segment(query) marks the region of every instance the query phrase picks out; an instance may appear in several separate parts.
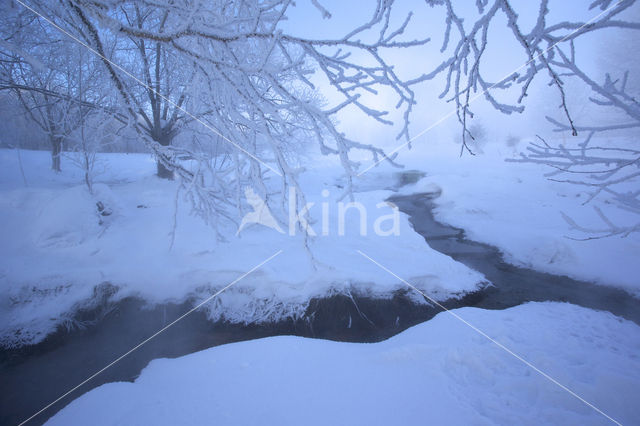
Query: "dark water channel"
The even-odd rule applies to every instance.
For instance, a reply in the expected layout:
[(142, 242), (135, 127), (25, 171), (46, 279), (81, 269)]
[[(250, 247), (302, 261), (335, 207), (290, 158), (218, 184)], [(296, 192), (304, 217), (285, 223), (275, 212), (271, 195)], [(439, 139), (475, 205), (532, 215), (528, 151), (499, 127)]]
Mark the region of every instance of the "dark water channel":
[[(39, 344), (18, 349), (0, 351), (0, 425), (18, 424), (190, 309), (193, 302), (148, 306), (140, 299), (128, 298), (121, 301), (78, 313), (78, 317), (88, 326), (82, 329), (58, 331)], [(337, 295), (311, 301), (304, 317), (267, 324), (235, 324), (209, 321), (204, 312), (194, 312), (33, 419), (27, 424), (41, 424), (74, 399), (93, 388), (108, 382), (134, 380), (150, 360), (162, 357), (176, 357), (221, 344), (277, 335), (294, 335), (352, 342), (373, 342), (383, 340), (436, 315), (440, 309), (413, 302), (408, 292), (400, 292), (388, 299), (374, 299), (360, 295)], [(416, 231), (423, 235), (432, 247), (483, 273), (495, 285), (463, 298), (442, 303), (448, 308), (474, 306), (489, 309), (504, 309), (529, 301), (564, 301), (599, 310), (606, 310), (640, 324), (640, 301), (623, 291), (513, 266), (503, 262), (498, 250), (491, 246), (466, 240), (462, 230), (442, 225), (435, 221), (431, 212), (436, 194), (419, 194), (392, 198), (401, 210), (409, 214)]]
[(640, 299), (633, 297), (626, 291), (610, 287), (597, 285), (563, 276), (554, 275), (512, 265), (504, 262), (498, 248), (466, 239), (463, 230), (442, 224), (435, 220), (432, 212), (435, 206), (434, 200), (439, 194), (427, 193), (408, 196), (394, 197), (390, 199), (404, 212), (410, 215), (410, 220), (415, 230), (425, 238), (431, 247), (482, 273), (495, 285), (482, 291), (482, 296), (472, 305), (483, 309), (503, 309), (515, 306), (531, 301), (553, 301), (566, 302), (597, 310), (608, 311), (640, 325)]

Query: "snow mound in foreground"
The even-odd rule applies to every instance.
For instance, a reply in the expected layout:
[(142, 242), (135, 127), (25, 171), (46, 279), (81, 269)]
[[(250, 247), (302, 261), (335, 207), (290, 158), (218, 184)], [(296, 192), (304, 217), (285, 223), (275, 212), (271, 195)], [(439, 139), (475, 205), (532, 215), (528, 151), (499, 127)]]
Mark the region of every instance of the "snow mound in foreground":
[[(373, 344), (350, 344), (285, 336), (225, 345), (175, 359), (153, 360), (134, 383), (112, 383), (96, 388), (72, 402), (49, 421), (48, 425), (91, 424), (95, 425), (252, 424), (367, 424), (374, 425), (403, 424), (607, 424), (607, 419), (447, 313), (442, 313), (432, 320), (414, 327), (384, 342)], [(640, 407), (637, 403), (640, 385), (640, 326), (606, 313), (594, 311), (572, 305), (546, 302), (531, 303), (502, 311), (489, 311), (472, 308), (458, 309), (455, 313), (530, 362), (617, 421), (633, 425), (640, 417)]]

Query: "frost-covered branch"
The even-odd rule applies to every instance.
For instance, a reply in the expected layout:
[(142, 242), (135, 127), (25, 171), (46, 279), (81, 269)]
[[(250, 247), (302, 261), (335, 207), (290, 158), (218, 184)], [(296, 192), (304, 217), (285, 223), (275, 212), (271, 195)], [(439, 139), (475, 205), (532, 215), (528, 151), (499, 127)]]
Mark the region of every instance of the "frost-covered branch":
[[(441, 52), (446, 53), (446, 58), (437, 66), (422, 76), (422, 80), (432, 80), (440, 76), (445, 77), (445, 87), (440, 96), (454, 102), (456, 106), (457, 116), (462, 128), (462, 151), (473, 153), (468, 143), (468, 138), (473, 139), (467, 119), (474, 117), (470, 103), (481, 95), (497, 110), (505, 114), (520, 113), (524, 111), (524, 103), (533, 81), (542, 74), (547, 76), (550, 85), (557, 89), (561, 109), (568, 126), (574, 134), (578, 132), (568, 106), (563, 80), (571, 75), (583, 79), (589, 78), (575, 65), (575, 44), (578, 39), (587, 34), (609, 28), (640, 29), (640, 23), (616, 19), (619, 15), (633, 4), (635, 0), (623, 0), (619, 1), (601, 0), (592, 2), (588, 8), (603, 11), (590, 22), (569, 22), (549, 23), (549, 0), (540, 0), (537, 17), (534, 25), (526, 30), (521, 23), (516, 8), (511, 0), (478, 0), (475, 4), (477, 13), (468, 25), (462, 17), (463, 3), (452, 0), (425, 0), (430, 7), (444, 7), (446, 28)], [(510, 35), (520, 48), (524, 62), (523, 66), (497, 81), (488, 78), (484, 69), (487, 61), (486, 54), (489, 49), (489, 33), (492, 27), (502, 26), (505, 19)], [(501, 94), (520, 93), (515, 101), (500, 101)], [(569, 54), (565, 54), (563, 49), (568, 49)]]
[[(376, 162), (380, 157), (394, 162), (378, 147), (349, 138), (336, 127), (335, 115), (350, 104), (377, 122), (391, 124), (386, 111), (364, 101), (361, 95), (377, 92), (381, 86), (391, 89), (398, 98), (396, 107), (404, 109), (404, 125), (398, 137), (409, 138), (409, 115), (415, 102), (413, 88), (420, 80), (404, 80), (384, 58), (385, 49), (420, 47), (429, 40), (403, 40), (402, 36), (410, 20), (410, 14), (398, 28), (390, 26), (392, 2), (378, 0), (372, 19), (337, 39), (309, 39), (283, 33), (280, 27), (291, 1), (221, 1), (195, 5), (190, 2), (143, 2), (117, 1), (106, 4), (74, 0), (63, 3), (62, 10), (44, 9), (69, 21), (68, 27), (76, 28), (80, 37), (97, 52), (132, 122), (158, 159), (159, 165), (178, 176), (197, 212), (207, 219), (234, 218), (233, 210), (242, 209), (240, 195), (244, 186), (253, 186), (264, 199), (273, 198), (263, 183), (266, 171), (273, 170), (282, 182), (281, 203), (285, 202), (288, 186), (296, 189), (295, 205), (306, 205), (297, 177), (302, 171), (290, 155), (292, 141), (307, 144), (314, 141), (324, 155), (338, 155), (344, 168), (347, 182), (344, 195), (352, 195), (352, 179), (359, 166), (349, 156), (353, 150), (368, 150)], [(223, 169), (210, 168), (213, 158), (175, 145), (170, 142), (183, 130), (201, 126), (212, 130), (230, 144), (232, 163)], [(336, 105), (324, 106), (310, 77), (318, 71), (344, 99)], [(123, 71), (121, 63), (137, 77)], [(110, 53), (106, 47), (107, 43), (114, 46)]]
[[(640, 214), (640, 192), (637, 185), (640, 166), (640, 151), (634, 146), (593, 146), (594, 136), (615, 130), (633, 131), (640, 128), (640, 106), (637, 93), (633, 93), (629, 87), (629, 72), (623, 73), (618, 79), (607, 73), (602, 83), (578, 62), (578, 46), (582, 39), (602, 30), (615, 29), (628, 32), (640, 30), (640, 22), (630, 20), (629, 14), (622, 14), (634, 4), (635, 0), (597, 0), (588, 5), (595, 16), (587, 22), (569, 21), (551, 23), (549, 0), (540, 0), (536, 20), (531, 24), (523, 25), (516, 9), (517, 4), (510, 0), (478, 0), (475, 5), (476, 13), (469, 19), (469, 6), (453, 0), (425, 0), (429, 6), (444, 8), (446, 25), (442, 49), (446, 59), (422, 77), (429, 80), (444, 76), (445, 87), (441, 95), (455, 102), (458, 118), (462, 128), (462, 150), (473, 151), (468, 144), (468, 137), (473, 138), (468, 119), (474, 117), (470, 107), (473, 100), (482, 96), (497, 110), (506, 115), (524, 111), (526, 100), (534, 80), (546, 77), (548, 84), (557, 90), (561, 118), (546, 117), (558, 130), (575, 136), (585, 133), (584, 137), (578, 145), (549, 144), (541, 138), (531, 143), (526, 151), (518, 161), (545, 164), (552, 168), (549, 177), (562, 182), (583, 187), (588, 191), (587, 203), (599, 196), (620, 209)], [(487, 52), (492, 45), (489, 34), (493, 27), (504, 26), (505, 19), (508, 32), (501, 30), (501, 37), (511, 37), (522, 53), (524, 65), (502, 79), (491, 81), (486, 75)], [(584, 125), (576, 121), (571, 112), (565, 87), (569, 79), (579, 82), (591, 92), (590, 101), (595, 105), (618, 114), (619, 120), (614, 123), (591, 123)], [(592, 231), (599, 235), (621, 235), (639, 230), (636, 225), (616, 225), (599, 210), (605, 228)], [(500, 100), (517, 93), (515, 100)], [(584, 229), (571, 222), (575, 229)]]
[[(510, 161), (544, 164), (554, 169), (546, 175), (555, 181), (584, 187), (589, 196), (583, 204), (587, 204), (599, 196), (604, 198), (605, 203), (640, 216), (640, 191), (637, 184), (640, 179), (640, 149), (591, 145), (593, 138), (598, 132), (609, 130), (604, 126), (589, 131), (587, 138), (575, 148), (568, 148), (561, 144), (551, 145), (539, 136), (539, 143), (531, 142), (521, 159)], [(598, 207), (594, 206), (604, 225), (603, 229), (578, 226), (574, 220), (569, 220), (568, 216), (564, 215), (570, 225), (575, 229), (589, 234), (603, 236), (626, 235), (640, 230), (639, 224), (624, 225), (614, 224), (613, 220), (607, 217)], [(559, 128), (566, 129), (566, 125)]]
[[(588, 197), (585, 204), (589, 203), (597, 197), (603, 198), (604, 202), (625, 211), (640, 215), (640, 191), (637, 186), (640, 179), (640, 151), (637, 147), (637, 138), (632, 138), (631, 143), (620, 141), (610, 141), (611, 133), (615, 131), (637, 132), (640, 127), (640, 105), (637, 100), (637, 91), (629, 87), (629, 70), (623, 70), (618, 78), (614, 78), (611, 73), (606, 73), (601, 83), (578, 66), (572, 44), (571, 54), (559, 49), (551, 64), (563, 70), (563, 74), (581, 81), (591, 92), (589, 99), (594, 107), (602, 111), (597, 116), (603, 116), (607, 113), (616, 112), (615, 121), (585, 125), (577, 124), (570, 126), (552, 117), (547, 117), (548, 121), (555, 126), (555, 131), (560, 132), (574, 131), (587, 135), (575, 145), (549, 144), (539, 137), (539, 142), (532, 142), (518, 161), (544, 164), (554, 168), (548, 175), (557, 181), (582, 187), (587, 191)], [(603, 226), (599, 228), (579, 226), (576, 222), (565, 217), (570, 225), (575, 229), (598, 237), (619, 235), (624, 236), (640, 230), (636, 223), (621, 224), (609, 217), (598, 207), (594, 206)], [(628, 30), (639, 30), (637, 23), (622, 25), (622, 21), (615, 22)], [(598, 145), (594, 144), (593, 140), (599, 140)]]

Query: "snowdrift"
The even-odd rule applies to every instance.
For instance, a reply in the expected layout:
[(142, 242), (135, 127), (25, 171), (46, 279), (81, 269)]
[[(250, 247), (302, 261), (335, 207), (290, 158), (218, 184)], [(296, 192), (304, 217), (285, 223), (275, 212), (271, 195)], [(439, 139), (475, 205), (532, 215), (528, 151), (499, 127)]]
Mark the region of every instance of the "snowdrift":
[[(445, 311), (432, 320), (414, 327), (384, 342), (373, 344), (351, 344), (284, 336), (225, 345), (175, 359), (154, 359), (133, 383), (112, 383), (101, 386), (81, 396), (50, 419), (47, 425), (92, 424), (96, 425), (255, 424), (299, 425), (356, 424), (387, 425), (460, 424), (608, 424), (608, 419), (465, 325)], [(640, 327), (609, 314), (560, 303), (532, 303), (501, 311), (488, 311), (472, 308), (458, 309), (455, 313), (522, 357), (622, 424), (635, 424), (640, 416), (637, 396), (640, 391)]]

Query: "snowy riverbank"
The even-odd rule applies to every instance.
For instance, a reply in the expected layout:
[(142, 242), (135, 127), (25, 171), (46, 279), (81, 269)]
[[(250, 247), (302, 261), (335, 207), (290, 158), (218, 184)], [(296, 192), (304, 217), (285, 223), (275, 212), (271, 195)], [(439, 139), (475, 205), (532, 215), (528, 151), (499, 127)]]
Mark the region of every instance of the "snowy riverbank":
[[(47, 170), (48, 152), (2, 150), (0, 154), (0, 221), (4, 242), (0, 248), (1, 324), (0, 342), (6, 346), (37, 343), (62, 324), (71, 320), (74, 311), (94, 303), (96, 284), (109, 283), (119, 290), (110, 296), (113, 300), (135, 295), (151, 302), (178, 301), (188, 298), (203, 300), (282, 250), (280, 254), (242, 279), (208, 305), (210, 318), (240, 322), (273, 321), (302, 314), (311, 298), (341, 293), (389, 297), (397, 290), (408, 288), (405, 284), (361, 255), (358, 249), (439, 301), (479, 289), (485, 281), (482, 275), (430, 248), (421, 236), (414, 232), (404, 214), (398, 213), (398, 235), (380, 235), (374, 231), (376, 219), (394, 212), (383, 201), (393, 192), (373, 181), (369, 190), (360, 189), (356, 199), (367, 210), (367, 220), (361, 222), (355, 209), (346, 215), (344, 235), (340, 235), (336, 198), (342, 193), (337, 169), (319, 168), (304, 175), (302, 182), (308, 201), (316, 204), (309, 212), (319, 221), (312, 225), (318, 235), (311, 243), (312, 260), (304, 249), (300, 234), (293, 237), (259, 225), (248, 227), (238, 237), (234, 236), (236, 229), (227, 229), (228, 242), (218, 242), (212, 229), (190, 213), (190, 205), (179, 196), (176, 208), (176, 183), (154, 177), (155, 165), (150, 155), (102, 154), (99, 165), (106, 170), (98, 178), (92, 196), (83, 185), (81, 173), (70, 166), (59, 175)], [(328, 235), (321, 235), (322, 204), (328, 205)], [(99, 200), (111, 211), (107, 216), (100, 215), (95, 207)], [(392, 178), (386, 176), (386, 186), (393, 185)], [(415, 301), (425, 302), (416, 291)], [(379, 175), (371, 174), (370, 179), (379, 179)], [(24, 174), (22, 178), (18, 153)]]
[[(590, 239), (593, 235), (574, 230), (565, 219), (563, 214), (582, 226), (598, 229), (603, 227), (603, 222), (594, 209), (598, 207), (619, 225), (632, 224), (638, 219), (633, 213), (623, 211), (612, 206), (604, 193), (585, 205), (590, 188), (552, 181), (543, 175), (553, 170), (548, 166), (505, 162), (505, 158), (518, 158), (517, 154), (498, 143), (488, 144), (484, 153), (473, 157), (467, 154), (460, 157), (452, 144), (431, 142), (423, 145), (416, 143), (413, 151), (405, 152), (401, 159), (408, 167), (426, 171), (426, 176), (414, 185), (406, 186), (400, 190), (405, 194), (420, 192), (440, 192), (434, 213), (437, 220), (465, 230), (465, 234), (469, 239), (489, 244), (500, 249), (505, 260), (516, 265), (554, 274), (569, 276), (576, 279), (622, 288), (640, 297), (640, 233), (636, 232), (625, 237), (616, 236), (608, 238)], [(635, 143), (628, 140), (615, 142), (621, 145)], [(525, 149), (525, 139), (518, 148)]]
[[(375, 344), (351, 344), (284, 336), (221, 346), (175, 359), (154, 360), (133, 383), (113, 383), (101, 386), (75, 400), (50, 420), (49, 425), (84, 424), (106, 425), (165, 424), (359, 424), (383, 425), (392, 424), (539, 424), (543, 423), (595, 425), (608, 424), (608, 419), (465, 325), (450, 314), (445, 312), (386, 341)], [(531, 363), (612, 418), (624, 424), (634, 424), (640, 416), (637, 396), (640, 391), (640, 327), (609, 314), (560, 303), (531, 303), (502, 311), (488, 311), (471, 308), (458, 309), (455, 313)]]

